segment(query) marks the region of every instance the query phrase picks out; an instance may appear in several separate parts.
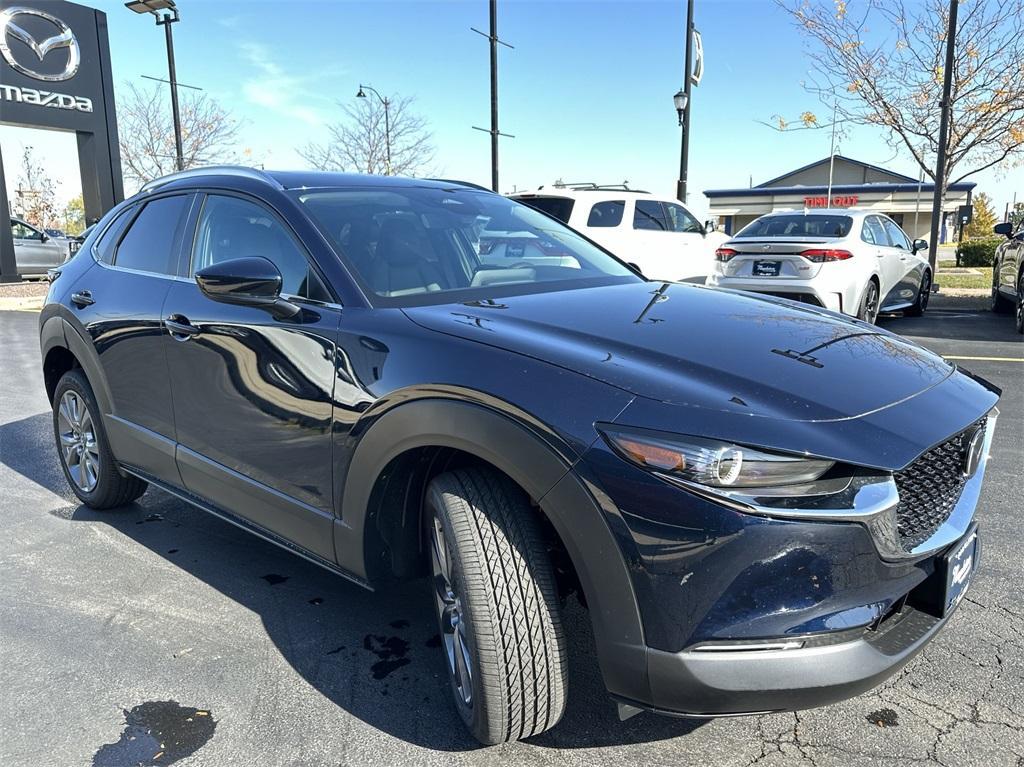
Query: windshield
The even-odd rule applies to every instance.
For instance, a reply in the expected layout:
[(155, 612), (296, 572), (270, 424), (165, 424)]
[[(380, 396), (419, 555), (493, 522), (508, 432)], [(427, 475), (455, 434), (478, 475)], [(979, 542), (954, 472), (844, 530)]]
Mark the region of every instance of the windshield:
[(614, 284), (641, 280), (628, 267), (566, 227), (527, 206), (495, 194), (473, 190), (409, 187), (383, 190), (376, 188), (305, 190), (295, 193), (314, 221), (348, 263), (375, 305), (409, 306)]
[(852, 217), (837, 215), (810, 215), (795, 214), (785, 215), (764, 216), (745, 227), (734, 237), (740, 238), (753, 237), (844, 237), (850, 232), (852, 225)]

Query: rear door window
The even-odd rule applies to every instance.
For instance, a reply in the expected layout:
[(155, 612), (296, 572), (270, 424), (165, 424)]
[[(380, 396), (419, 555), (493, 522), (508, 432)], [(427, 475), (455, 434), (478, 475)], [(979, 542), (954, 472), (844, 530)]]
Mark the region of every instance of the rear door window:
[(174, 246), (178, 239), (190, 198), (187, 194), (155, 199), (147, 203), (118, 244), (114, 256), (114, 263), (116, 267), (157, 274), (175, 274), (177, 270), (177, 260)]
[(593, 205), (590, 212), (587, 223), (587, 227), (615, 227), (620, 225), (623, 217), (625, 206), (625, 200), (612, 200), (599, 202)]
[(659, 201), (649, 200), (637, 200), (634, 215), (633, 225), (634, 229), (660, 231), (671, 231), (663, 206)]

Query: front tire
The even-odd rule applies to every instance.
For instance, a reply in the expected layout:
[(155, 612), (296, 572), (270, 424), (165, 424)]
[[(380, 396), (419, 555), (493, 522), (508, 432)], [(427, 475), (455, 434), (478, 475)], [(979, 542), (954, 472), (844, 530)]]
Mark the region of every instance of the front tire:
[(552, 565), (543, 542), (536, 514), (522, 490), (504, 475), (492, 470), (471, 468), (444, 473), (430, 482), (426, 495), (427, 534), (430, 542), (434, 595), (453, 695), (458, 712), (475, 737), (487, 745), (538, 735), (556, 724), (564, 712), (567, 687), (567, 659)]
[(101, 510), (124, 505), (140, 497), (146, 490), (148, 484), (137, 478), (121, 474), (112, 455), (102, 422), (100, 410), (88, 381), (80, 369), (73, 369), (62, 376), (56, 387), (52, 405), (54, 435), (65, 476), (72, 490), (81, 502), (93, 509)]
[(1000, 292), (999, 285), (999, 265), (997, 261), (993, 268), (993, 282), (991, 290), (991, 302), (990, 306), (992, 311), (999, 314), (1010, 314), (1014, 309), (1014, 301), (1006, 297)]
[(857, 318), (872, 325), (876, 322), (879, 310), (880, 293), (878, 284), (872, 279), (868, 283), (865, 289), (857, 314)]

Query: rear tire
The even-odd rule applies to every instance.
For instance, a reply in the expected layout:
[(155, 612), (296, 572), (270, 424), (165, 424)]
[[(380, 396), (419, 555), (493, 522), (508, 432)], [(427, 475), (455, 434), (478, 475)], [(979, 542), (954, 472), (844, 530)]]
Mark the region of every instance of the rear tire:
[(553, 569), (542, 538), (536, 514), (521, 489), (499, 472), (483, 469), (463, 469), (439, 475), (427, 487), (425, 506), (433, 574), (432, 581), (451, 687), (457, 710), (475, 737), (487, 745), (534, 736), (556, 725), (564, 711), (567, 687), (567, 660)]
[(121, 474), (110, 450), (99, 407), (89, 384), (81, 370), (73, 369), (63, 375), (56, 386), (53, 403), (53, 424), (55, 440), (65, 476), (72, 490), (81, 502), (93, 509), (101, 510), (124, 505), (133, 501), (144, 493), (148, 485), (138, 478)]
[(923, 276), (915, 302), (912, 306), (905, 310), (905, 316), (918, 317), (923, 316), (927, 308), (929, 302), (932, 284), (930, 271), (926, 270)]
[(879, 310), (880, 293), (878, 284), (872, 278), (866, 286), (857, 314), (857, 318), (872, 325), (876, 322)]
[(1024, 334), (1024, 270), (1018, 275), (1017, 286), (1016, 305), (1015, 309), (1016, 325), (1016, 329), (1019, 334)]

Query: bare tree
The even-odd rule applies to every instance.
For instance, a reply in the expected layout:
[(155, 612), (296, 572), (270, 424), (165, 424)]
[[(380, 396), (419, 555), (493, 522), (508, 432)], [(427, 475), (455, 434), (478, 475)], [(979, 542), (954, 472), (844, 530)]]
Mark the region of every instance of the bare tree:
[[(175, 171), (175, 147), (173, 125), (166, 89), (158, 85), (143, 90), (129, 83), (118, 99), (118, 111), (121, 157), (124, 174), (130, 180), (140, 184)], [(229, 163), (237, 160), (236, 144), (239, 126), (237, 121), (213, 99), (206, 94), (183, 89), (179, 92), (184, 168), (188, 168), (218, 163)]]
[[(949, 7), (949, 0), (931, 0), (910, 4), (900, 0), (776, 0), (806, 35), (812, 77), (803, 86), (836, 113), (836, 122), (881, 127), (892, 148), (908, 151), (926, 175), (934, 180), (934, 158), (937, 153)], [(947, 186), (989, 168), (1019, 163), (1024, 157), (1024, 0), (975, 0), (961, 3), (955, 49), (951, 99), (951, 115), (945, 174)], [(791, 122), (776, 115), (774, 127), (781, 130), (827, 128), (812, 112), (805, 112)]]
[(43, 166), (36, 161), (33, 146), (25, 146), (23, 150), (18, 186), (15, 192), (15, 207), (20, 215), (28, 222), (40, 228), (48, 228), (55, 225), (57, 214), (56, 194), (53, 181), (46, 172)]
[(358, 99), (354, 104), (338, 103), (345, 116), (342, 120), (328, 126), (330, 138), (323, 144), (310, 143), (297, 151), (313, 168), (328, 170), (413, 176), (426, 171), (434, 156), (432, 137), (426, 119), (414, 112), (412, 98), (393, 97), (389, 99), (390, 143), (390, 170), (387, 161), (387, 137), (384, 107), (376, 98)]

